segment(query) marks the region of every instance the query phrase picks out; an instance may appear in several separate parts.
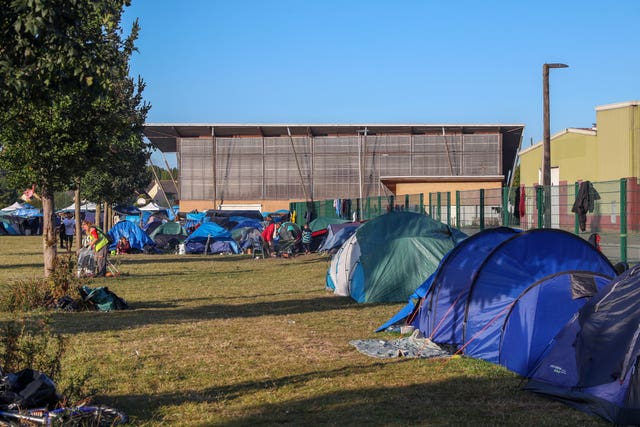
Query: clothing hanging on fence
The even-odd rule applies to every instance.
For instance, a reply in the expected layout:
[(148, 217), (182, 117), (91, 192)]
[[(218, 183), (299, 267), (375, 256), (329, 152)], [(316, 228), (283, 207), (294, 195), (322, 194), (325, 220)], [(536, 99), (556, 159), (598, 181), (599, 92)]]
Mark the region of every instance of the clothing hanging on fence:
[(351, 208), (351, 199), (345, 199), (342, 204), (342, 208), (341, 215), (339, 215), (343, 218), (347, 218), (350, 216)]
[(333, 206), (335, 210), (337, 218), (338, 216), (339, 218), (341, 214), (342, 204), (342, 200), (340, 199), (335, 199), (333, 203)]
[(578, 192), (571, 211), (578, 215), (580, 231), (586, 231), (586, 216), (587, 212), (593, 212), (595, 207), (595, 201), (600, 199), (600, 195), (595, 189), (590, 181), (584, 181), (580, 183)]

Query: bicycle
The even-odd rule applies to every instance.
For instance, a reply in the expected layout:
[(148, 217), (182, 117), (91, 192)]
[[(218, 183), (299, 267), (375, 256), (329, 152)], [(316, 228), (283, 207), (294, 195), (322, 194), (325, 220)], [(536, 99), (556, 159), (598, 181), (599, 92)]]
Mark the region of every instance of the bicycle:
[(52, 410), (40, 409), (14, 410), (0, 410), (0, 426), (9, 426), (13, 427), (30, 426), (58, 426), (107, 427), (125, 424), (128, 422), (128, 417), (125, 413), (113, 408), (106, 406), (97, 406), (81, 405), (83, 406), (65, 407)]

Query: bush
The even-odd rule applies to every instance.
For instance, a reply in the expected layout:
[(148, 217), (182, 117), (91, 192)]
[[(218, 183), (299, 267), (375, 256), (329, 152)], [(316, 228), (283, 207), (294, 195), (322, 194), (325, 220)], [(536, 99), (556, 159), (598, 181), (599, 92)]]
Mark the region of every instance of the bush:
[(65, 349), (65, 339), (59, 334), (52, 331), (50, 319), (41, 317), (39, 318), (25, 318), (9, 320), (2, 328), (2, 337), (0, 337), (0, 362), (5, 372), (15, 372), (27, 368), (38, 370), (45, 373), (54, 380), (58, 377), (61, 371), (61, 359)]
[(57, 303), (63, 299), (74, 301), (82, 301), (77, 289), (85, 283), (85, 279), (77, 277), (75, 273), (75, 264), (74, 259), (70, 256), (57, 258), (52, 272), (48, 278), (41, 278), (19, 279), (9, 283), (0, 292), (0, 310), (13, 312), (20, 311), (24, 312), (44, 308), (57, 308), (61, 305)]

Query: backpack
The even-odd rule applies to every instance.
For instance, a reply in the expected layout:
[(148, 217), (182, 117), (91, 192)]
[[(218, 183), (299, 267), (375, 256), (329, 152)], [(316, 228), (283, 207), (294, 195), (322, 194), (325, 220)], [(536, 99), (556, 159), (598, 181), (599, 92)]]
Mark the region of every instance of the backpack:
[(18, 408), (22, 409), (33, 408), (40, 408), (45, 407), (52, 408), (59, 402), (60, 398), (57, 392), (55, 383), (46, 375), (41, 372), (28, 368), (15, 373), (10, 373), (3, 376), (0, 380), (0, 405), (6, 405), (9, 409)]
[(80, 289), (84, 301), (92, 303), (99, 311), (108, 311), (129, 309), (129, 307), (125, 300), (115, 294), (106, 287), (91, 288), (87, 286), (82, 286)]

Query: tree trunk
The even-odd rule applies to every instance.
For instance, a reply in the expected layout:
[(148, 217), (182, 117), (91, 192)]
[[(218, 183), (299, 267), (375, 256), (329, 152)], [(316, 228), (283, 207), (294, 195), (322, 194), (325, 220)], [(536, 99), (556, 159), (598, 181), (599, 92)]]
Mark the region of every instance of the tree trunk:
[(96, 204), (95, 219), (94, 224), (101, 228), (102, 228), (100, 224), (101, 214), (101, 202), (97, 201)]
[(49, 194), (49, 190), (43, 189), (42, 191), (43, 221), (43, 247), (44, 269), (44, 276), (48, 277), (53, 271), (57, 254), (57, 234), (55, 230), (54, 209), (54, 197), (53, 193)]
[(75, 208), (74, 212), (75, 224), (75, 235), (76, 249), (79, 250), (82, 248), (82, 245), (81, 210), (80, 187), (80, 185), (78, 181), (75, 191)]

